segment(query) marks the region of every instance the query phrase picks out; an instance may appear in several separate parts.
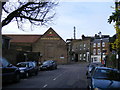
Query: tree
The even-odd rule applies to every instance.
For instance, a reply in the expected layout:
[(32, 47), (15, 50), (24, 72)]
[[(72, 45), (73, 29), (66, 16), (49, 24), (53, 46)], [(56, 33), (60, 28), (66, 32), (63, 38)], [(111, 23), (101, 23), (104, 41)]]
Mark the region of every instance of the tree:
[(109, 18), (108, 21), (111, 25), (111, 22), (115, 22), (116, 38), (115, 40), (112, 44), (112, 47), (114, 50), (115, 48), (118, 54), (118, 69), (120, 69), (120, 2), (116, 1), (115, 4), (115, 12), (113, 13), (112, 14)]
[(115, 22), (115, 28), (117, 37), (115, 41), (114, 42), (113, 44), (112, 42), (112, 47), (114, 47), (114, 49), (120, 49), (120, 2), (116, 1), (115, 4), (115, 13), (114, 11), (110, 17), (109, 17), (108, 21), (111, 25), (112, 22)]
[[(30, 22), (32, 26), (33, 25), (45, 25), (49, 24), (52, 20), (55, 14), (55, 9), (54, 11), (55, 6), (59, 3), (55, 0), (56, 1), (52, 0), (17, 0), (17, 2), (10, 2), (11, 1), (9, 0), (9, 2), (3, 2), (2, 3), (2, 16), (3, 14), (2, 19), (3, 19), (2, 22), (2, 27), (9, 24), (12, 21), (17, 21), (18, 28), (20, 28), (22, 24), (26, 22)], [(30, 1), (35, 1), (33, 2), (28, 2)], [(8, 17), (3, 17), (6, 16)], [(25, 1), (27, 2), (24, 2)]]

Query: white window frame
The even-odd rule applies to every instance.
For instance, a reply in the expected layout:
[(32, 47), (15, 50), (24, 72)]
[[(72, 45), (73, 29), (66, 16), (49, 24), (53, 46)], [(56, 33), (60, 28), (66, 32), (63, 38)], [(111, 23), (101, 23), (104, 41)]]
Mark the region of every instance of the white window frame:
[(101, 50), (99, 49), (97, 49), (98, 56), (99, 55), (101, 54)]
[(105, 47), (105, 42), (102, 42), (102, 47)]
[(93, 47), (96, 47), (96, 43), (93, 43)]
[(82, 54), (80, 54), (80, 60), (82, 60)]
[(93, 49), (93, 55), (96, 55), (96, 49)]
[(99, 43), (97, 43), (97, 47), (100, 47), (101, 44)]

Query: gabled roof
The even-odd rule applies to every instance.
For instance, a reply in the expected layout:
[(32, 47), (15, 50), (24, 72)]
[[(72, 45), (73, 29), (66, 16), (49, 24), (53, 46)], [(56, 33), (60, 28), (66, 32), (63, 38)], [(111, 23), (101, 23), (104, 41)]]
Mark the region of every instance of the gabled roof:
[(7, 36), (11, 38), (11, 41), (9, 42), (20, 43), (32, 43), (36, 42), (39, 38), (41, 38), (42, 35), (23, 35), (23, 34), (21, 35), (17, 34), (19, 35), (14, 34), (16, 35), (12, 34), (14, 35), (4, 35)]
[(46, 37), (50, 37), (59, 38), (65, 42), (56, 32), (57, 31), (55, 31), (50, 27), (42, 36), (41, 38)]

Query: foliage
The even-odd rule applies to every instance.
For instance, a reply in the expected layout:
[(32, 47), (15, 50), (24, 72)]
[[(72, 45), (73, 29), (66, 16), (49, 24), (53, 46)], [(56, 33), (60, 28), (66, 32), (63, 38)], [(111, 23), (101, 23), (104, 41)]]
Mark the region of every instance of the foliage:
[(119, 51), (120, 47), (120, 9), (119, 11), (120, 2), (115, 2), (116, 6), (116, 9), (114, 13), (111, 13), (113, 14), (109, 17), (108, 21), (111, 25), (111, 22), (115, 22), (116, 23), (115, 26), (116, 33), (117, 37), (115, 41), (112, 43), (111, 42), (112, 48), (113, 49), (115, 50), (116, 49), (119, 53), (120, 49)]
[[(26, 23), (30, 22), (32, 26), (33, 25), (46, 25), (50, 23), (51, 21), (52, 23), (52, 20), (55, 14), (55, 9), (54, 11), (55, 6), (59, 3), (57, 1), (51, 0), (47, 1), (49, 0), (17, 0), (17, 2), (10, 2), (11, 1), (9, 0), (9, 2), (4, 2), (2, 4), (2, 27), (8, 24), (12, 21), (17, 21), (18, 27), (20, 28), (23, 23), (28, 22)], [(30, 1), (35, 1), (33, 2), (28, 2)], [(3, 17), (6, 16), (8, 17)]]
[(120, 11), (115, 11), (117, 12), (111, 13), (113, 14), (109, 17), (108, 21), (111, 25), (111, 22), (114, 22), (119, 21), (120, 17)]
[(115, 27), (117, 35), (117, 37), (113, 43), (111, 43), (112, 47), (112, 49), (117, 50), (117, 52), (120, 48), (120, 30), (117, 24)]

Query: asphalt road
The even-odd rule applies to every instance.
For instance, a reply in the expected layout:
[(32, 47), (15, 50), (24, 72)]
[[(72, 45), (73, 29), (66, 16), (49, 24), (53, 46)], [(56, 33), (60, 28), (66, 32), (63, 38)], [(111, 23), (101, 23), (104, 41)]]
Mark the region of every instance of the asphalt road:
[(15, 83), (3, 85), (2, 89), (3, 87), (3, 89), (10, 88), (8, 89), (13, 88), (22, 88), (20, 89), (25, 88), (87, 88), (87, 84), (86, 73), (87, 66), (86, 68), (87, 63), (72, 63), (74, 64), (62, 65), (58, 65), (58, 69), (54, 70), (42, 71), (41, 70), (37, 76), (33, 76), (26, 79), (20, 79), (22, 80), (18, 83)]

